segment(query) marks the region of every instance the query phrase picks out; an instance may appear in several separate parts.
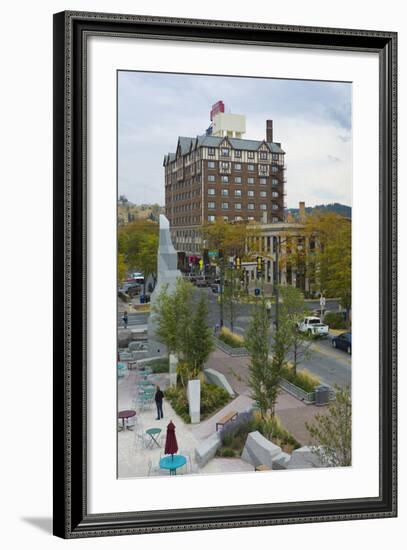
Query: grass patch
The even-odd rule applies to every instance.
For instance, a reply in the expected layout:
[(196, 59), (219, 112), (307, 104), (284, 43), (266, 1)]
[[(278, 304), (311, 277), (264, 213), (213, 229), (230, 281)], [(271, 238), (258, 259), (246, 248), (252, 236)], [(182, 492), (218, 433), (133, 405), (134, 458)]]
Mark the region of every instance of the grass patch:
[[(203, 420), (216, 412), (230, 401), (231, 398), (227, 391), (215, 385), (205, 383), (201, 383), (201, 420)], [(186, 389), (181, 386), (173, 386), (164, 391), (165, 397), (171, 404), (175, 411), (186, 423), (190, 423), (189, 408), (188, 401), (186, 393)]]
[(244, 338), (241, 336), (234, 333), (229, 329), (226, 327), (222, 327), (222, 328), (219, 335), (219, 339), (226, 344), (233, 348), (240, 348), (244, 347)]
[(285, 365), (282, 370), (281, 377), (293, 384), (299, 387), (308, 393), (314, 391), (316, 386), (320, 385), (320, 378), (312, 374), (306, 369), (304, 369), (295, 373), (292, 365)]

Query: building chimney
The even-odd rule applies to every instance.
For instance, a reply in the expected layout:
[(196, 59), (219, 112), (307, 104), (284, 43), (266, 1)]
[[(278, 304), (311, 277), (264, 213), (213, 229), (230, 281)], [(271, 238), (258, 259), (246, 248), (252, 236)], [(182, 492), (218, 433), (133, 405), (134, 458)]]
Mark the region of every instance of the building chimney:
[(305, 202), (299, 202), (299, 221), (302, 223), (304, 223), (306, 219), (305, 206)]
[(266, 123), (266, 141), (269, 142), (273, 142), (273, 121), (271, 120), (267, 120)]

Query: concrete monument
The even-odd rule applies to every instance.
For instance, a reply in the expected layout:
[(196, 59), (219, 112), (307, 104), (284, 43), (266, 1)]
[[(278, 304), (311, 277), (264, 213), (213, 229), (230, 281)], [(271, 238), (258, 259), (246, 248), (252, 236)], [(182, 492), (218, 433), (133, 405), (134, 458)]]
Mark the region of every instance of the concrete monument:
[[(157, 283), (151, 297), (151, 311), (160, 294), (165, 287), (169, 293), (174, 291), (177, 279), (182, 276), (180, 271), (177, 268), (177, 252), (172, 243), (168, 219), (164, 215), (160, 215), (159, 220), (159, 244), (157, 258)], [(149, 317), (148, 326), (148, 352), (149, 356), (163, 356), (167, 354), (167, 350), (165, 346), (156, 340), (155, 335), (156, 326), (155, 315), (152, 311)], [(171, 372), (171, 383), (174, 383), (174, 373), (176, 378), (176, 373)], [(172, 364), (172, 368), (176, 367), (176, 363), (173, 359)]]

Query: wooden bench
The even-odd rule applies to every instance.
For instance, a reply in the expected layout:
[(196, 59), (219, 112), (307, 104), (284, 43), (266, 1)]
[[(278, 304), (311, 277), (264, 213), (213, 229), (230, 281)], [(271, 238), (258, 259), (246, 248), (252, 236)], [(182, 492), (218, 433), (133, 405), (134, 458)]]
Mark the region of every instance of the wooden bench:
[(225, 415), (217, 422), (216, 423), (216, 431), (218, 431), (218, 426), (222, 426), (222, 427), (228, 423), (229, 422), (233, 421), (237, 418), (238, 414), (239, 413), (235, 411), (231, 411)]

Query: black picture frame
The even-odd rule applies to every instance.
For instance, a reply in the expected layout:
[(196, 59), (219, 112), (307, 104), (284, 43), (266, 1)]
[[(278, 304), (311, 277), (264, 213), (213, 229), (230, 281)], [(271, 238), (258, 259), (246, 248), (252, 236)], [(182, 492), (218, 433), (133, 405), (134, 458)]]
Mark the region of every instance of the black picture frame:
[[(397, 176), (397, 34), (393, 32), (290, 26), (268, 24), (186, 19), (67, 11), (54, 15), (54, 471), (54, 535), (68, 538), (281, 524), (393, 517), (397, 515), (397, 394), (396, 390), (397, 342), (396, 328), (397, 274), (396, 180)], [(119, 513), (89, 514), (87, 510), (87, 366), (86, 257), (86, 46), (88, 37), (101, 33), (112, 36), (129, 36), (134, 35), (164, 39), (265, 45), (298, 48), (375, 52), (379, 55), (380, 105), (378, 116), (380, 120), (379, 168), (380, 208), (380, 295), (379, 299), (380, 317), (380, 497), (276, 504), (246, 505)]]

